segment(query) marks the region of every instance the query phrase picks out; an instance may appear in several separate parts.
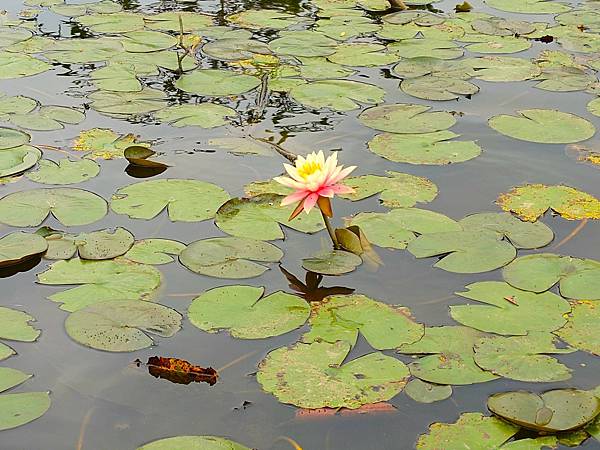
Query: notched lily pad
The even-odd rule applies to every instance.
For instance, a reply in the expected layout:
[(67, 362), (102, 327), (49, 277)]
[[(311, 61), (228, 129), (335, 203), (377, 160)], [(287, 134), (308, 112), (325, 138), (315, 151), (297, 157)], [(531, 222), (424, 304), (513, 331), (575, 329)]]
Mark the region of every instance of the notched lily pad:
[(260, 79), (254, 76), (234, 72), (230, 70), (218, 69), (200, 69), (184, 75), (175, 82), (175, 86), (184, 91), (199, 95), (212, 96), (230, 96), (239, 95), (254, 89), (260, 85)]
[(600, 322), (600, 305), (595, 302), (578, 301), (571, 304), (572, 308), (571, 312), (567, 317), (567, 321), (566, 325), (553, 333), (558, 336), (568, 344), (580, 350), (585, 351), (600, 356), (600, 336), (597, 330), (598, 325)]
[(128, 252), (124, 256), (125, 259), (144, 264), (158, 265), (170, 263), (174, 261), (174, 256), (179, 256), (182, 251), (186, 248), (186, 245), (177, 241), (165, 239), (150, 238), (142, 240), (136, 241)]
[(452, 114), (442, 111), (428, 112), (431, 108), (430, 106), (411, 104), (392, 104), (368, 108), (359, 115), (358, 119), (364, 125), (377, 130), (393, 133), (409, 134), (420, 133), (429, 133), (444, 130), (451, 127), (456, 123), (456, 119)]
[(32, 181), (43, 184), (60, 185), (77, 184), (88, 180), (97, 176), (100, 172), (100, 167), (95, 161), (86, 158), (75, 160), (64, 158), (57, 162), (45, 159), (39, 161), (39, 166), (38, 170), (27, 173), (26, 177)]
[(132, 246), (134, 242), (134, 236), (126, 229), (120, 227), (113, 230), (109, 229), (85, 233), (81, 233), (77, 235), (65, 233), (47, 228), (43, 228), (37, 231), (37, 234), (44, 237), (47, 242), (48, 248), (45, 257), (52, 260), (70, 259), (78, 254), (81, 259), (90, 260), (104, 260), (113, 259), (126, 253)]
[(416, 378), (408, 382), (404, 390), (404, 391), (410, 398), (420, 403), (432, 403), (444, 400), (448, 398), (452, 395), (452, 387), (448, 385), (439, 385), (426, 382)]
[(354, 110), (360, 107), (359, 103), (372, 104), (376, 104), (382, 102), (385, 94), (384, 90), (377, 86), (350, 80), (320, 80), (298, 85), (289, 90), (291, 97), (302, 105), (313, 108), (328, 108), (336, 111), (340, 111), (344, 112)]
[(363, 261), (361, 257), (347, 251), (339, 250), (325, 250), (302, 260), (302, 267), (310, 271), (326, 275), (340, 275), (351, 272), (361, 265)]

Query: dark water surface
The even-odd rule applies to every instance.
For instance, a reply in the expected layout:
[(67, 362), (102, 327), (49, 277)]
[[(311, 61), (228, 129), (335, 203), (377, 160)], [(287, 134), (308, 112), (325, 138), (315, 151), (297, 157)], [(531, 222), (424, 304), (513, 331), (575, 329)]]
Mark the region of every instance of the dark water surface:
[[(417, 403), (402, 393), (390, 401), (398, 410), (394, 413), (309, 419), (295, 419), (296, 408), (279, 403), (272, 395), (262, 392), (254, 376), (258, 364), (271, 349), (293, 343), (307, 328), (265, 340), (235, 340), (226, 333), (206, 334), (185, 321), (182, 330), (174, 338), (161, 340), (156, 347), (132, 353), (118, 354), (95, 351), (76, 344), (65, 333), (63, 323), (68, 314), (44, 298), (63, 288), (36, 285), (35, 274), (44, 270), (47, 261), (31, 270), (0, 280), (2, 305), (23, 310), (37, 318), (42, 335), (36, 343), (11, 343), (19, 355), (10, 359), (10, 366), (36, 375), (16, 392), (51, 390), (53, 406), (43, 417), (25, 426), (0, 433), (0, 450), (62, 450), (80, 448), (87, 450), (129, 450), (161, 437), (195, 434), (223, 435), (256, 449), (290, 449), (290, 444), (277, 438), (291, 436), (306, 450), (374, 450), (409, 449), (433, 421), (453, 422), (465, 411), (484, 411), (488, 394), (512, 388), (530, 388), (537, 391), (557, 387), (591, 388), (599, 383), (600, 361), (582, 352), (558, 357), (575, 370), (572, 380), (561, 383), (529, 385), (504, 379), (476, 385), (455, 387), (451, 399), (429, 405)], [(555, 108), (582, 116), (600, 128), (600, 119), (587, 112), (586, 104), (593, 96), (585, 93), (555, 93), (532, 89), (535, 82), (507, 83), (478, 82), (481, 93), (455, 102), (428, 102), (407, 96), (398, 89), (398, 80), (379, 76), (380, 69), (363, 69), (351, 79), (375, 82), (386, 90), (386, 103), (421, 103), (465, 113), (452, 130), (469, 140), (477, 140), (485, 152), (479, 157), (464, 163), (447, 166), (416, 166), (389, 162), (368, 151), (365, 145), (377, 132), (356, 123), (356, 113), (312, 112), (277, 98), (267, 110), (268, 119), (253, 126), (253, 136), (278, 138), (287, 133), (286, 148), (301, 153), (317, 149), (342, 149), (341, 162), (358, 165), (357, 174), (396, 170), (430, 178), (441, 190), (436, 200), (426, 207), (458, 219), (470, 213), (499, 210), (493, 203), (498, 194), (523, 183), (566, 184), (600, 197), (599, 168), (574, 162), (560, 145), (541, 145), (518, 141), (494, 132), (486, 123), (490, 116), (530, 108)], [(207, 130), (120, 121), (88, 110), (85, 122), (59, 131), (32, 133), (32, 143), (66, 147), (81, 130), (100, 127), (141, 135), (144, 141), (158, 139), (157, 149), (173, 167), (157, 178), (195, 178), (219, 184), (234, 196), (242, 195), (246, 183), (280, 174), (281, 158), (238, 157), (225, 152), (205, 152), (209, 137), (242, 134), (234, 127)], [(378, 249), (385, 264), (375, 272), (364, 266), (344, 277), (326, 277), (324, 285), (344, 285), (380, 301), (408, 306), (417, 320), (430, 325), (452, 324), (447, 305), (466, 303), (452, 293), (475, 281), (502, 279), (499, 271), (475, 275), (458, 275), (432, 268), (432, 259), (416, 260), (409, 252)], [(58, 66), (42, 75), (0, 82), (0, 91), (13, 95), (20, 94), (36, 98), (45, 104), (82, 105), (84, 94), (92, 89), (75, 65), (70, 68)], [(164, 213), (150, 221), (132, 220), (110, 213), (100, 222), (73, 231), (122, 226), (133, 232), (137, 239), (156, 236), (188, 242), (223, 234), (209, 221), (191, 224), (171, 223)], [(181, 358), (217, 369), (235, 362), (221, 372), (220, 382), (211, 388), (204, 384), (178, 385), (155, 379), (130, 363), (137, 358), (144, 360), (156, 354)], [(209, 288), (237, 282), (195, 275), (176, 263), (159, 267), (165, 279), (156, 300), (185, 314), (192, 298)], [(123, 6), (132, 8), (200, 10), (223, 14), (253, 8), (281, 6), (295, 12), (304, 10), (302, 2), (266, 1), (230, 2), (122, 1)], [(310, 237), (287, 229), (283, 266), (303, 279), (300, 260), (324, 245), (326, 233)], [(137, 181), (124, 172), (125, 160), (102, 161), (102, 175), (87, 181), (83, 187), (108, 199), (117, 188)], [(592, 220), (576, 237), (559, 249), (561, 254), (600, 259), (600, 223)], [(338, 218), (359, 211), (385, 211), (374, 198), (355, 203), (337, 199), (335, 205)], [(266, 287), (268, 292), (290, 288), (276, 267), (247, 284)], [(46, 11), (38, 19), (44, 32), (69, 36), (72, 26)], [(557, 243), (579, 224), (547, 215), (543, 220), (556, 234)], [(25, 179), (0, 187), (0, 195), (40, 186)], [(0, 8), (15, 13), (22, 9), (20, 0), (1, 0)], [(535, 43), (532, 49), (517, 56), (530, 57), (555, 46)], [(370, 351), (362, 339), (350, 355), (350, 359)], [(434, 6), (449, 11), (456, 1), (445, 1)], [(477, 11), (490, 11), (478, 0), (471, 1)], [(600, 448), (596, 441), (588, 440), (582, 448)], [(500, 17), (527, 17), (493, 10)], [(51, 218), (45, 224), (58, 229), (64, 228)], [(549, 20), (550, 14), (525, 20)]]

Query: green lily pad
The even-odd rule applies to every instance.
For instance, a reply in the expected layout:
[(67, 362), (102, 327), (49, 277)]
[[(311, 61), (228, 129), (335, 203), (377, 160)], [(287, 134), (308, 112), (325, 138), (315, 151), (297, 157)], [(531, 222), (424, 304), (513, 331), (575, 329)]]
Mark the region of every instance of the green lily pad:
[(505, 56), (486, 56), (484, 57), (472, 58), (464, 61), (464, 65), (470, 67), (471, 73), (476, 79), (492, 82), (512, 82), (529, 80), (541, 74), (541, 68), (531, 61), (525, 59)]
[(139, 92), (144, 88), (137, 76), (136, 65), (131, 65), (119, 63), (112, 63), (107, 66), (95, 70), (91, 72), (90, 76), (95, 86), (99, 89), (104, 91), (119, 92)]
[(19, 95), (17, 96), (9, 96), (0, 94), (0, 117), (8, 119), (10, 115), (15, 114), (25, 114), (34, 110), (38, 106), (38, 102), (32, 98)]
[(553, 450), (557, 448), (559, 444), (559, 441), (556, 436), (546, 436), (542, 437), (534, 438), (529, 438), (521, 439), (509, 442), (500, 447), (501, 450), (545, 450), (543, 449)]
[(12, 348), (2, 343), (0, 343), (0, 361), (10, 357), (11, 356), (15, 355), (16, 353)]
[(479, 156), (483, 149), (474, 141), (458, 141), (453, 139), (461, 136), (448, 130), (431, 133), (411, 134), (385, 133), (376, 135), (368, 144), (370, 150), (378, 155), (391, 161), (412, 164), (441, 165), (464, 162)]
[(66, 311), (72, 312), (99, 303), (123, 300), (148, 300), (161, 283), (161, 273), (153, 267), (121, 259), (98, 261), (87, 261), (77, 258), (66, 261), (59, 261), (51, 265), (49, 269), (37, 275), (38, 283), (46, 285), (81, 285), (51, 295), (47, 298), (56, 302), (63, 303), (60, 308)]
[(300, 68), (300, 75), (307, 80), (311, 80), (343, 78), (347, 77), (353, 74), (355, 70), (331, 62), (323, 57), (298, 57), (302, 64)]
[(565, 3), (546, 0), (485, 0), (485, 4), (493, 8), (509, 12), (528, 14), (555, 14), (569, 11), (570, 7)]
[(561, 295), (565, 297), (580, 300), (600, 300), (600, 262), (595, 260), (574, 258), (555, 254), (544, 253), (519, 257), (503, 270), (503, 276), (506, 281), (517, 288), (534, 292), (545, 292), (558, 282)]
[(424, 76), (423, 77), (406, 79), (401, 82), (400, 87), (403, 92), (414, 97), (430, 100), (436, 100), (440, 101), (457, 99), (461, 96), (470, 96), (479, 92), (479, 87), (468, 81), (455, 78), (446, 77)]
[(24, 312), (13, 309), (0, 306), (0, 339), (5, 339), (23, 342), (34, 342), (39, 336), (41, 332), (33, 327), (30, 323), (36, 320), (33, 317)]
[(420, 403), (432, 403), (444, 400), (448, 398), (452, 395), (452, 387), (448, 385), (439, 385), (426, 382), (416, 378), (408, 382), (404, 390), (405, 393), (412, 399)]
[(114, 92), (102, 90), (94, 92), (87, 96), (93, 102), (89, 105), (95, 110), (105, 115), (120, 117), (133, 115), (146, 114), (162, 109), (166, 106), (164, 101), (166, 98), (165, 92), (150, 88), (144, 88), (140, 91), (136, 92)]
[(175, 179), (159, 179), (139, 182), (119, 189), (113, 196), (111, 200), (111, 209), (118, 214), (126, 214), (131, 218), (148, 220), (154, 218), (164, 210), (167, 209), (169, 217), (172, 221), (195, 222), (206, 220), (214, 217), (220, 206), (229, 199), (229, 195), (221, 188), (213, 184), (197, 180)]
[(463, 55), (464, 50), (451, 40), (443, 39), (435, 39), (415, 38), (413, 39), (407, 39), (392, 43), (387, 46), (388, 51), (396, 53), (400, 57), (404, 58), (427, 57), (432, 57), (449, 60), (459, 58)]
[(118, 34), (141, 30), (144, 28), (144, 23), (143, 16), (138, 14), (127, 12), (116, 12), (118, 13), (102, 14), (93, 14), (77, 17), (76, 20), (84, 27), (95, 33)]
[(27, 374), (19, 370), (14, 369), (5, 367), (0, 367), (0, 393), (5, 391), (21, 384), (33, 376), (31, 374)]
[(355, 193), (351, 194), (344, 194), (340, 197), (353, 201), (363, 200), (374, 195), (379, 194), (380, 202), (385, 206), (391, 208), (400, 208), (411, 207), (418, 203), (428, 203), (436, 198), (438, 191), (437, 186), (427, 178), (415, 176), (403, 173), (391, 171), (386, 171), (388, 176), (366, 175), (356, 177), (352, 177), (345, 180), (344, 184), (355, 189)]
[(262, 42), (250, 39), (242, 38), (222, 38), (205, 44), (202, 48), (202, 52), (214, 59), (225, 61), (237, 61), (251, 59), (256, 55), (269, 55), (272, 53), (268, 45)]
[(12, 27), (0, 26), (0, 48), (6, 47), (10, 46), (19, 42), (26, 41), (32, 37), (32, 32), (24, 28), (16, 27)]
[(46, 413), (50, 407), (51, 401), (48, 392), (29, 392), (25, 393), (6, 394), (0, 396), (0, 431), (11, 429), (24, 425), (37, 419)]
[(362, 258), (350, 252), (339, 250), (325, 250), (302, 260), (302, 267), (309, 271), (326, 275), (339, 275), (351, 272), (362, 264)]
[(469, 42), (474, 42), (464, 47), (469, 51), (473, 53), (496, 54), (501, 54), (516, 53), (524, 51), (530, 48), (532, 44), (529, 40), (514, 36), (494, 36), (472, 34), (462, 40)]
[(272, 9), (250, 10), (248, 10), (227, 16), (227, 21), (241, 27), (253, 30), (271, 29), (282, 30), (299, 23), (304, 20), (303, 18), (290, 14)]
[(118, 53), (123, 53), (123, 48), (121, 43), (118, 39), (104, 37), (93, 39), (63, 39), (54, 41), (44, 49), (44, 56), (51, 60), (65, 64), (81, 64), (106, 61)]
[(212, 128), (228, 124), (230, 118), (237, 117), (237, 112), (229, 107), (211, 103), (202, 103), (200, 104), (190, 104), (171, 106), (156, 113), (155, 117), (162, 122), (166, 122), (176, 127), (197, 126), (203, 128)]
[(25, 129), (39, 131), (50, 131), (63, 129), (65, 124), (78, 124), (85, 119), (85, 114), (77, 109), (60, 106), (43, 106), (36, 111), (23, 114), (13, 114), (10, 118), (11, 123)]
[[(409, 374), (407, 367), (397, 359), (378, 353), (372, 353), (342, 364), (350, 349), (350, 345), (345, 342), (317, 343), (308, 344), (298, 343), (291, 347), (283, 347), (270, 352), (260, 364), (257, 379), (264, 390), (276, 396), (280, 402), (292, 404), (299, 407), (312, 409), (326, 407), (336, 408), (343, 407), (355, 409), (365, 404), (387, 401), (399, 393), (405, 385)], [(316, 385), (320, 386), (318, 390), (312, 389)]]
[(463, 413), (460, 417), (457, 422), (451, 424), (441, 423), (435, 423), (430, 426), (429, 433), (421, 435), (418, 440), (416, 446), (418, 450), (458, 449), (463, 448), (498, 448), (516, 434), (519, 428), (503, 421), (495, 417), (488, 417), (484, 416), (480, 413)]
[(0, 238), (0, 267), (5, 267), (18, 264), (29, 258), (46, 252), (48, 245), (45, 241), (39, 240), (43, 237), (37, 235), (23, 232), (14, 232)]
[(440, 213), (416, 208), (398, 208), (385, 213), (366, 212), (360, 213), (351, 219), (350, 224), (359, 226), (370, 242), (381, 247), (400, 249), (405, 249), (409, 242), (417, 238), (417, 235), (450, 231), (460, 231), (461, 227), (456, 221)]
[(471, 22), (471, 26), (476, 32), (488, 35), (499, 36), (503, 36), (526, 35), (532, 33), (536, 30), (535, 26), (529, 22), (514, 20), (509, 20), (498, 17), (491, 17), (487, 18), (477, 19)]
[(234, 236), (263, 240), (270, 240), (283, 239), (285, 235), (280, 225), (282, 225), (304, 233), (315, 233), (325, 228), (321, 215), (317, 209), (313, 209), (309, 215), (303, 213), (291, 221), (288, 220), (295, 207), (292, 205), (284, 207), (280, 206), (282, 196), (267, 194), (263, 194), (250, 198), (235, 198), (228, 201), (219, 208), (216, 215), (215, 223), (223, 231)]
[(471, 78), (472, 74), (468, 64), (464, 64), (466, 60), (445, 60), (433, 57), (425, 56), (420, 57), (404, 58), (397, 63), (393, 68), (393, 72), (402, 78), (416, 78), (428, 75), (435, 77), (447, 77), (464, 80)]
[(39, 167), (37, 171), (29, 172), (26, 176), (32, 181), (43, 184), (62, 185), (81, 183), (97, 176), (100, 172), (100, 167), (95, 161), (85, 158), (77, 160), (72, 160), (67, 157), (56, 162), (44, 159), (38, 162)]
[(480, 273), (490, 271), (502, 267), (512, 261), (516, 255), (516, 249), (500, 235), (492, 231), (484, 229), (468, 230), (425, 234), (409, 242), (407, 248), (416, 258), (423, 258), (437, 256), (443, 256), (434, 266), (450, 272), (461, 273)]
[(399, 56), (393, 53), (388, 53), (385, 46), (379, 44), (369, 43), (350, 43), (346, 44), (340, 44), (335, 48), (335, 52), (327, 57), (328, 60), (334, 63), (347, 66), (360, 67), (374, 67), (388, 65), (398, 61)]
[(526, 391), (505, 392), (492, 395), (488, 400), (488, 408), (494, 413), (506, 420), (528, 429), (547, 432), (568, 431), (583, 427), (594, 419), (600, 412), (600, 400), (590, 392), (573, 389), (558, 389), (545, 392), (540, 395)]
[(107, 214), (107, 204), (103, 198), (91, 192), (79, 189), (67, 188), (40, 188), (8, 194), (0, 199), (0, 222), (17, 227), (30, 227), (40, 225), (50, 214), (65, 226), (76, 226), (90, 224), (99, 220)]
[(567, 322), (565, 326), (553, 332), (568, 344), (580, 350), (600, 356), (600, 337), (597, 331), (597, 327), (600, 322), (600, 307), (594, 302), (588, 302), (583, 301), (570, 304), (572, 307), (571, 313), (567, 316)]
[(308, 57), (327, 56), (332, 54), (336, 51), (337, 41), (328, 37), (321, 33), (312, 31), (288, 31), (286, 32), (281, 32), (279, 38), (272, 40), (269, 44), (269, 48), (278, 55), (283, 55), (301, 57)]
[(72, 339), (85, 346), (100, 350), (112, 352), (131, 352), (152, 346), (155, 342), (149, 334), (167, 338), (176, 334), (181, 327), (182, 316), (176, 311), (163, 305), (142, 301), (116, 300), (108, 303), (92, 305), (74, 312), (68, 316), (65, 322), (65, 330)]
[(466, 287), (467, 291), (456, 294), (488, 305), (455, 305), (450, 307), (450, 314), (457, 321), (465, 325), (482, 331), (505, 335), (525, 335), (533, 331), (554, 331), (565, 325), (566, 321), (565, 315), (570, 312), (571, 306), (566, 300), (555, 294), (548, 292), (538, 294), (517, 289), (504, 282), (494, 281), (472, 283)]
[(600, 117), (600, 98), (590, 101), (587, 106), (588, 111), (592, 114)]
[(334, 16), (327, 19), (321, 19), (316, 22), (316, 30), (333, 39), (340, 41), (344, 41), (354, 37), (370, 34), (379, 30), (381, 26), (376, 24), (369, 18), (358, 15), (340, 15)]
[(556, 110), (541, 109), (518, 110), (518, 116), (500, 115), (492, 117), (488, 122), (490, 127), (503, 134), (513, 138), (530, 142), (553, 144), (563, 144), (579, 142), (588, 139), (594, 135), (596, 130), (592, 123), (578, 116)]
[(47, 71), (52, 67), (49, 63), (35, 58), (26, 54), (22, 54), (5, 51), (0, 51), (0, 79), (8, 79), (19, 78), (36, 75)]
[(223, 237), (200, 240), (189, 244), (179, 255), (180, 262), (187, 268), (196, 273), (213, 277), (238, 279), (255, 277), (264, 273), (268, 268), (260, 262), (278, 262), (283, 256), (283, 252), (277, 247), (269, 243), (249, 238), (231, 237)]
[(136, 450), (173, 450), (179, 448), (183, 449), (214, 450), (249, 450), (251, 449), (226, 438), (211, 436), (176, 436), (151, 442), (140, 447)]
[(530, 184), (514, 188), (509, 192), (500, 195), (496, 202), (503, 210), (513, 212), (523, 220), (534, 222), (549, 209), (557, 213), (563, 218), (568, 220), (595, 219), (600, 219), (600, 201), (588, 193), (563, 185), (548, 186), (539, 184)]
[(214, 138), (209, 140), (208, 144), (217, 148), (226, 150), (235, 155), (242, 155), (247, 154), (265, 156), (275, 156), (275, 152), (272, 146), (266, 143), (247, 137), (224, 137), (222, 138)]
[(84, 16), (82, 15), (97, 13), (108, 14), (122, 11), (122, 5), (111, 0), (101, 0), (97, 2), (90, 2), (79, 4), (66, 4), (62, 1), (58, 2), (50, 7), (51, 11), (64, 16), (71, 17)]
[(193, 300), (188, 311), (188, 316), (192, 324), (204, 331), (214, 333), (223, 329), (228, 330), (233, 337), (244, 339), (260, 339), (284, 334), (303, 325), (309, 317), (310, 308), (307, 302), (299, 297), (279, 291), (264, 297), (264, 288), (239, 285), (222, 287), (209, 290)]
[(48, 250), (44, 256), (50, 260), (70, 259), (78, 254), (81, 259), (90, 260), (104, 260), (113, 259), (126, 253), (132, 246), (134, 242), (134, 237), (128, 230), (119, 227), (113, 230), (109, 229), (85, 233), (81, 233), (76, 235), (42, 229), (38, 230), (38, 234), (43, 235), (48, 245)]
[(146, 28), (163, 31), (180, 32), (180, 17), (183, 24), (184, 32), (195, 32), (196, 30), (211, 26), (212, 24), (212, 19), (210, 15), (185, 11), (168, 11), (157, 14), (144, 16), (144, 21)]
[(423, 325), (416, 323), (412, 318), (409, 310), (405, 307), (390, 305), (372, 299), (363, 295), (335, 295), (325, 297), (322, 301), (313, 305), (310, 320), (311, 330), (302, 336), (302, 342), (308, 343), (317, 342), (325, 342), (334, 343), (338, 341), (344, 341), (352, 346), (356, 344), (359, 331), (373, 348), (380, 350), (392, 349), (404, 344), (411, 344), (422, 338), (424, 331)]
[(474, 361), (474, 345), (485, 335), (471, 328), (456, 326), (444, 326), (442, 327), (425, 327), (425, 333), (422, 339), (414, 343), (398, 346), (398, 353), (424, 355), (409, 366), (412, 375), (427, 382), (446, 385), (465, 385), (490, 381), (499, 377), (480, 368)]
[(354, 110), (360, 107), (359, 103), (374, 104), (382, 102), (385, 94), (385, 91), (379, 87), (370, 84), (348, 80), (319, 80), (293, 87), (290, 92), (291, 97), (302, 105), (312, 108), (328, 108), (333, 110), (342, 112)]
[(428, 106), (412, 104), (392, 104), (368, 108), (359, 115), (358, 119), (364, 125), (377, 130), (393, 133), (407, 134), (422, 133), (429, 133), (448, 129), (456, 123), (455, 117), (450, 113), (441, 111), (431, 112), (427, 112), (432, 108)]
[(571, 378), (571, 370), (549, 354), (560, 354), (571, 353), (576, 350), (569, 348), (557, 348), (555, 339), (553, 335), (545, 332), (531, 332), (524, 336), (503, 337), (497, 336), (481, 339), (475, 346), (475, 361), (480, 367), (497, 375), (515, 380), (527, 382), (552, 382), (563, 381)]
[(184, 75), (175, 82), (175, 86), (180, 89), (187, 92), (199, 95), (210, 96), (228, 96), (239, 95), (252, 90), (260, 85), (260, 79), (254, 76), (234, 72), (229, 70), (217, 69), (201, 69)]
[(26, 144), (30, 141), (30, 136), (24, 132), (10, 128), (0, 127), (0, 150), (9, 149), (22, 146)]
[(168, 49), (176, 45), (179, 42), (177, 38), (168, 34), (156, 31), (133, 31), (128, 33), (122, 34), (123, 39), (121, 41), (125, 50), (131, 53), (137, 53), (154, 52)]
[(34, 166), (42, 156), (42, 152), (35, 147), (28, 145), (23, 145), (7, 149), (0, 149), (0, 177), (4, 177), (19, 174)]
[(185, 244), (173, 240), (152, 238), (136, 241), (129, 251), (124, 256), (124, 258), (138, 263), (156, 265), (167, 264), (174, 261), (173, 256), (179, 256), (182, 251), (186, 248)]

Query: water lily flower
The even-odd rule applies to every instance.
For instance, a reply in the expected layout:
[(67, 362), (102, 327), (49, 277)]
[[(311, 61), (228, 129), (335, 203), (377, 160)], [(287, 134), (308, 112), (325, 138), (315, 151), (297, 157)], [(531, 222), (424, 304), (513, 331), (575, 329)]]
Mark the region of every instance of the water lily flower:
[(303, 210), (308, 214), (316, 204), (325, 217), (333, 217), (330, 200), (336, 194), (346, 194), (353, 193), (355, 189), (339, 183), (345, 178), (357, 167), (353, 166), (345, 168), (337, 163), (337, 154), (334, 153), (326, 159), (322, 151), (309, 153), (306, 157), (298, 156), (295, 162), (295, 166), (283, 164), (290, 177), (283, 176), (273, 178), (277, 182), (296, 191), (282, 200), (281, 205), (286, 206), (298, 202), (297, 206), (291, 215), (289, 220), (293, 219)]

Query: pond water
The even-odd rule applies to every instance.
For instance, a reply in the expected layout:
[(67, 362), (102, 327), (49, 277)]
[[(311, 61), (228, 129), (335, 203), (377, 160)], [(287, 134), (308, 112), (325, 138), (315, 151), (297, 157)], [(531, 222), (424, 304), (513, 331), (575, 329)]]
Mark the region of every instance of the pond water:
[[(6, 341), (17, 353), (0, 364), (35, 376), (9, 392), (50, 391), (51, 407), (43, 416), (25, 425), (0, 432), (0, 450), (76, 449), (97, 450), (133, 449), (167, 436), (210, 435), (226, 437), (254, 449), (292, 449), (288, 436), (306, 450), (369, 449), (411, 449), (433, 422), (454, 423), (463, 412), (487, 413), (487, 396), (499, 392), (523, 389), (538, 392), (558, 388), (592, 389), (599, 384), (600, 361), (591, 351), (552, 355), (572, 370), (572, 376), (564, 381), (533, 383), (502, 377), (489, 382), (453, 386), (452, 397), (430, 404), (416, 402), (402, 391), (388, 400), (394, 411), (330, 415), (298, 414), (298, 407), (280, 402), (257, 383), (257, 366), (272, 350), (295, 343), (311, 328), (307, 324), (282, 335), (261, 339), (236, 339), (226, 331), (210, 334), (195, 327), (186, 316), (192, 299), (214, 287), (239, 284), (265, 287), (267, 294), (282, 290), (293, 294), (284, 275), (273, 262), (261, 276), (243, 280), (216, 278), (193, 273), (178, 262), (156, 266), (163, 278), (152, 299), (183, 314), (182, 328), (171, 338), (156, 337), (154, 346), (133, 352), (102, 352), (79, 344), (66, 334), (64, 323), (70, 313), (46, 298), (69, 287), (40, 284), (35, 277), (57, 261), (44, 260), (18, 273), (3, 272), (1, 306), (29, 313), (41, 335), (35, 342)], [(94, 58), (81, 64), (52, 59), (49, 70), (25, 77), (11, 76), (1, 67), (0, 93), (34, 98), (42, 104), (85, 108), (85, 120), (50, 131), (32, 131), (8, 121), (1, 126), (25, 130), (47, 159), (80, 158), (84, 154), (71, 149), (80, 132), (96, 128), (110, 129), (118, 135), (137, 134), (140, 142), (151, 142), (159, 160), (169, 165), (168, 170), (143, 180), (129, 175), (125, 158), (94, 159), (101, 166), (100, 175), (71, 186), (93, 192), (108, 200), (120, 187), (150, 179), (197, 179), (220, 186), (232, 197), (243, 197), (245, 184), (281, 175), (284, 158), (273, 151), (273, 156), (235, 155), (208, 142), (213, 138), (249, 136), (269, 140), (298, 155), (316, 150), (337, 151), (340, 163), (357, 166), (354, 176), (396, 171), (430, 179), (440, 191), (434, 201), (415, 205), (459, 220), (470, 214), (502, 211), (495, 202), (499, 195), (525, 184), (566, 185), (599, 197), (598, 165), (578, 161), (564, 143), (531, 142), (498, 132), (488, 125), (489, 117), (536, 108), (572, 113), (600, 128), (600, 119), (586, 108), (598, 91), (593, 65), (580, 70), (592, 78), (588, 87), (561, 92), (536, 88), (537, 80), (497, 82), (471, 79), (480, 92), (444, 102), (412, 96), (398, 88), (402, 77), (390, 71), (402, 57), (402, 50), (392, 63), (371, 67), (346, 65), (356, 71), (346, 79), (377, 86), (385, 91), (385, 104), (405, 103), (431, 106), (433, 111), (453, 111), (458, 122), (451, 129), (462, 140), (475, 140), (483, 152), (475, 158), (453, 164), (434, 165), (397, 163), (368, 150), (367, 143), (381, 132), (363, 125), (356, 117), (371, 105), (359, 101), (356, 109), (345, 111), (314, 107), (285, 92), (271, 92), (262, 111), (256, 106), (257, 88), (238, 95), (202, 96), (176, 88), (177, 71), (160, 68), (157, 75), (140, 75), (143, 85), (165, 92), (169, 105), (212, 102), (233, 108), (240, 115), (213, 129), (198, 126), (176, 127), (147, 113), (137, 116), (111, 116), (95, 110), (88, 96), (97, 89), (89, 74), (104, 65)], [(455, 294), (474, 282), (503, 281), (501, 269), (480, 273), (452, 273), (432, 266), (439, 258), (416, 258), (408, 250), (374, 247), (382, 263), (377, 268), (365, 263), (348, 274), (323, 277), (322, 286), (343, 286), (383, 303), (408, 307), (415, 321), (431, 327), (459, 324), (449, 316), (449, 306), (474, 303)], [(232, 14), (255, 9), (276, 9), (310, 20), (289, 29), (309, 28), (323, 6), (309, 1), (157, 1), (114, 0), (124, 9), (143, 16), (172, 10), (211, 14), (213, 24), (244, 29), (227, 18)], [(127, 228), (137, 239), (164, 238), (185, 243), (225, 235), (211, 219), (197, 222), (171, 221), (165, 210), (150, 220), (133, 219), (110, 210), (106, 216), (87, 225), (67, 227), (72, 234), (116, 227)], [(518, 255), (543, 252), (600, 260), (600, 221), (569, 220), (549, 212), (539, 219), (554, 231), (554, 241), (542, 249), (518, 250)], [(22, 0), (3, 0), (1, 6), (14, 21), (24, 8), (40, 8), (38, 17), (18, 24), (50, 39), (87, 40), (104, 34), (44, 7), (23, 5)], [(213, 386), (204, 383), (176, 384), (150, 376), (135, 360), (145, 361), (155, 355), (174, 357), (219, 370), (219, 381)], [(285, 240), (271, 241), (285, 252), (280, 265), (303, 281), (302, 259), (330, 245), (325, 230), (309, 235), (285, 227)], [(578, 58), (577, 64), (585, 64), (598, 54), (571, 51), (558, 43), (527, 39), (517, 38), (532, 45), (524, 51), (494, 55), (532, 60), (545, 51), (561, 51)], [(363, 212), (389, 212), (375, 195), (359, 201), (337, 198), (333, 201), (336, 226), (343, 226), (343, 218)], [(524, 14), (492, 8), (480, 0), (471, 0), (472, 11), (511, 20), (556, 25), (553, 14)], [(0, 195), (48, 187), (21, 175), (0, 186)], [(202, 43), (219, 40), (207, 36), (195, 52), (200, 67), (240, 71), (234, 63), (211, 58), (200, 50)], [(261, 25), (251, 30), (255, 41), (270, 42), (283, 32)], [(430, 5), (434, 17), (452, 16), (456, 2), (446, 0)], [(374, 352), (361, 333), (346, 361)], [(378, 25), (391, 10), (367, 11), (357, 6), (351, 9)], [(567, 140), (600, 152), (598, 137)], [(391, 43), (370, 32), (347, 42)], [(382, 352), (409, 365), (415, 358), (388, 348)], [(2, 225), (2, 235), (21, 230), (33, 232), (39, 228)], [(67, 228), (51, 215), (43, 224), (60, 231)], [(597, 8), (597, 1), (565, 3), (574, 8)], [(600, 448), (599, 442), (590, 436), (580, 448)], [(488, 55), (467, 51), (459, 61)], [(423, 448), (463, 448), (458, 441), (447, 446)], [(244, 70), (248, 73), (264, 70), (250, 64)], [(42, 51), (36, 57), (42, 60), (52, 54)], [(482, 441), (480, 449), (497, 448)], [(1, 31), (0, 42), (3, 47), (6, 30)], [(573, 130), (563, 123), (564, 135)], [(553, 248), (575, 231), (576, 235)], [(119, 80), (110, 87), (118, 90)]]

